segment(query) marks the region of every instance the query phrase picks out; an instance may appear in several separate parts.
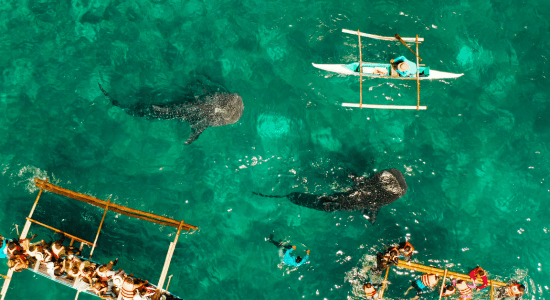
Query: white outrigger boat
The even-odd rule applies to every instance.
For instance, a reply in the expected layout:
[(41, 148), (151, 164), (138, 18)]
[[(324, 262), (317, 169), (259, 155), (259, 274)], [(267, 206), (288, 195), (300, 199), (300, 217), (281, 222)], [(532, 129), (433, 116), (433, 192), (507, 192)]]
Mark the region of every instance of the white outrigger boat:
[[(335, 72), (344, 75), (352, 75), (360, 77), (360, 103), (343, 103), (342, 106), (349, 107), (388, 109), (407, 109), (426, 110), (428, 106), (420, 106), (420, 95), (419, 91), (420, 85), (420, 80), (451, 79), (461, 77), (464, 73), (454, 73), (432, 70), (428, 67), (419, 63), (419, 60), (423, 60), (418, 56), (418, 45), (425, 40), (417, 36), (414, 38), (403, 38), (396, 34), (395, 37), (387, 37), (363, 33), (359, 31), (354, 31), (343, 29), (342, 32), (357, 35), (359, 39), (359, 53), (360, 61), (348, 64), (311, 64), (316, 68), (331, 72)], [(417, 80), (417, 106), (384, 105), (371, 105), (362, 103), (362, 86), (363, 76), (371, 78), (396, 79), (399, 80)], [(417, 62), (417, 73), (409, 77), (400, 76), (391, 63), (375, 63), (362, 61), (361, 36), (369, 38), (390, 41), (398, 41), (405, 45), (411, 52), (415, 54)], [(416, 43), (416, 52), (411, 49), (406, 43)]]

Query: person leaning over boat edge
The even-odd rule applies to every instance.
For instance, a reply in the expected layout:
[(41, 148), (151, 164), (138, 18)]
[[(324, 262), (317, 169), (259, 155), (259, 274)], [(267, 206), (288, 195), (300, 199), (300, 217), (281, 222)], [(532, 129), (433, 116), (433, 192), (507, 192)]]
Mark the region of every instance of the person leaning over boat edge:
[[(488, 285), (487, 272), (480, 267), (479, 266), (475, 268), (469, 273), (469, 275), (473, 282), (475, 284), (477, 289), (481, 290), (487, 287)], [(477, 288), (476, 279), (482, 279), (483, 283), (483, 285)]]
[(390, 64), (392, 65), (392, 69), (393, 69), (402, 77), (411, 77), (416, 76), (417, 71), (417, 67), (415, 63), (407, 59), (403, 56), (399, 56), (398, 58), (390, 60)]

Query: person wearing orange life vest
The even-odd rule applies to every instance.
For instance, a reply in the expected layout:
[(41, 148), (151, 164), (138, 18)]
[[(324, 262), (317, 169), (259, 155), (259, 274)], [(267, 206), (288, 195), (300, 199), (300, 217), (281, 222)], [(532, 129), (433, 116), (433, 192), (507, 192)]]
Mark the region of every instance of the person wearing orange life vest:
[(482, 279), (483, 283), (483, 285), (479, 287), (476, 286), (480, 291), (488, 286), (487, 272), (480, 267), (479, 266), (475, 268), (468, 274), (474, 283), (475, 285), (476, 279)]
[(129, 276), (127, 276), (124, 280), (120, 289), (120, 291), (123, 300), (133, 300), (136, 295), (136, 289), (140, 288), (141, 286), (146, 285), (149, 281), (145, 281), (141, 283), (137, 284), (135, 283), (133, 278)]
[(363, 285), (363, 289), (368, 299), (374, 299), (376, 295), (378, 290), (384, 283), (388, 284), (391, 283), (385, 280), (378, 284), (376, 284), (372, 283), (369, 279), (369, 281)]
[(495, 299), (513, 298), (517, 300), (521, 299), (523, 294), (525, 293), (525, 286), (516, 282), (513, 282), (507, 286), (499, 288), (496, 292), (495, 295)]
[(414, 253), (414, 247), (407, 241), (408, 242), (400, 243), (398, 248), (400, 253), (400, 257), (404, 258), (405, 260), (410, 261), (411, 258)]
[(383, 254), (379, 252), (377, 255), (377, 266), (373, 269), (370, 271), (374, 274), (379, 274), (383, 272), (386, 268), (393, 265), (397, 265), (399, 253), (399, 251), (397, 247), (393, 247), (391, 248), (390, 248)]
[(472, 292), (473, 294), (472, 288), (474, 288), (477, 286), (474, 284), (468, 284), (466, 281), (453, 279), (452, 282), (453, 284), (459, 292), (460, 294), (459, 298), (462, 299), (471, 299), (472, 297)]
[(441, 297), (448, 297), (452, 295), (456, 292), (456, 288), (452, 285), (448, 284), (450, 285), (446, 285), (441, 294)]
[(412, 288), (416, 288), (417, 292), (416, 296), (411, 299), (415, 300), (417, 299), (421, 296), (419, 295), (426, 293), (431, 292), (432, 289), (438, 284), (439, 278), (437, 275), (433, 274), (425, 274), (415, 281), (412, 282), (411, 286), (405, 293), (406, 296)]

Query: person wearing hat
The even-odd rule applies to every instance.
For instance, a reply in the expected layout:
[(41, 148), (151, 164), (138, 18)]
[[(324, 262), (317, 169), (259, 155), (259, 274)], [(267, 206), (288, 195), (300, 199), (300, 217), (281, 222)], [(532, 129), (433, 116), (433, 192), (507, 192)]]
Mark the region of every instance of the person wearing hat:
[(403, 56), (399, 57), (390, 61), (392, 68), (396, 70), (400, 77), (411, 77), (416, 76), (417, 71), (417, 67), (415, 63), (407, 59)]

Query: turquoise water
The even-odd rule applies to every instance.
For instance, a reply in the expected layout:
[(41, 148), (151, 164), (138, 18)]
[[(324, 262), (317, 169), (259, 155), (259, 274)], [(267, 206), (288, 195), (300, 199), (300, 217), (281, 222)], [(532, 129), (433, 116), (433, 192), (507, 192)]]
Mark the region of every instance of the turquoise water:
[[(15, 235), (14, 223), (22, 227), (37, 193), (31, 181), (35, 177), (47, 178), (60, 186), (128, 206), (187, 221), (200, 229), (180, 238), (169, 274), (173, 274), (170, 290), (186, 299), (357, 299), (350, 275), (371, 255), (391, 243), (409, 238), (419, 252), (414, 258), (419, 262), (465, 272), (479, 264), (498, 280), (519, 279), (527, 285), (529, 299), (547, 299), (550, 273), (546, 259), (550, 254), (549, 209), (550, 113), (548, 71), (550, 52), (550, 5), (547, 0), (517, 1), (295, 1), (5, 1), (0, 1), (0, 181), (0, 233), (5, 236)], [(356, 77), (343, 77), (313, 68), (310, 63), (346, 63), (358, 60), (357, 37), (341, 33), (343, 28), (377, 34), (425, 37), (418, 53), (432, 69), (466, 74), (457, 80), (422, 82), (420, 104), (429, 106), (427, 111), (350, 110), (339, 106), (343, 102), (359, 102), (359, 84)], [(154, 121), (133, 117), (109, 103), (98, 88), (98, 81), (124, 105), (150, 101), (139, 96), (144, 88), (161, 98), (203, 76), (244, 98), (244, 116), (234, 125), (207, 129), (190, 147), (183, 144), (190, 132), (189, 124), (176, 121)], [(409, 189), (404, 197), (381, 210), (373, 227), (357, 212), (325, 213), (297, 206), (284, 199), (261, 198), (251, 193), (286, 194), (291, 192), (328, 193), (349, 187), (348, 170), (367, 175), (393, 167), (405, 173)], [(94, 256), (99, 261), (120, 257), (119, 267), (156, 283), (174, 230), (108, 213)], [(33, 218), (92, 241), (103, 212), (45, 193)], [(16, 274), (6, 299), (72, 299), (74, 291), (27, 272)], [(374, 80), (364, 81), (364, 103), (416, 105), (415, 83)], [(311, 248), (311, 262), (295, 270), (281, 265), (278, 250), (265, 240), (270, 234), (298, 246), (298, 255)], [(363, 39), (363, 61), (386, 61), (402, 54), (412, 59), (410, 52), (396, 43)], [(392, 271), (387, 298), (398, 299), (407, 288), (411, 275)], [(48, 240), (53, 237), (50, 232), (33, 226), (30, 231)], [(0, 273), (6, 274), (8, 268), (2, 263)]]

